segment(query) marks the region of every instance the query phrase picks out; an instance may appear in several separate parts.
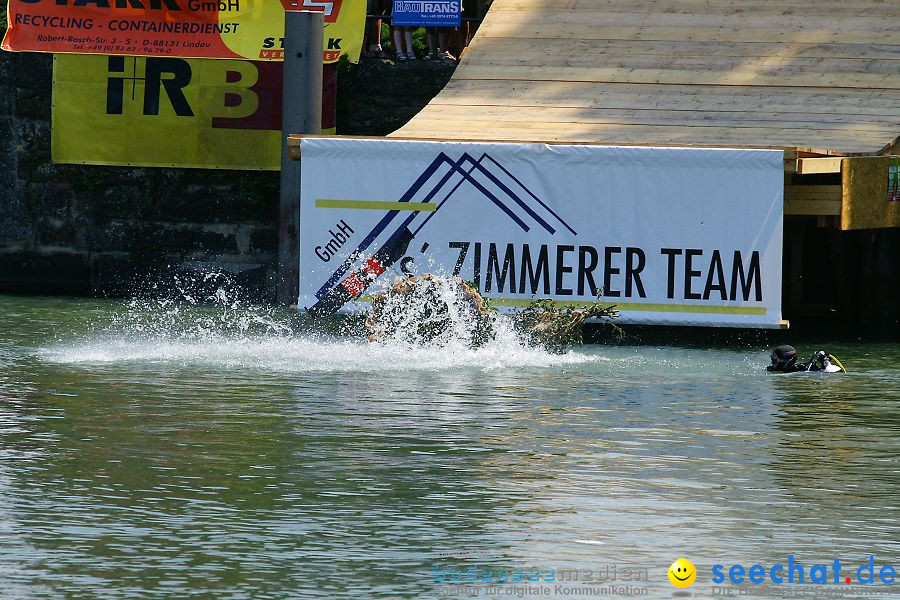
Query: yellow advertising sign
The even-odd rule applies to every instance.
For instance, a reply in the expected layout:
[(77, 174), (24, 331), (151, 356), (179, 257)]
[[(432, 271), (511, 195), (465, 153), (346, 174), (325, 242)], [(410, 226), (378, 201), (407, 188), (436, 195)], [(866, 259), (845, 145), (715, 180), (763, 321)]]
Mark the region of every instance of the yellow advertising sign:
[(284, 20), (285, 8), (323, 12), (325, 24), (323, 56), (325, 63), (336, 62), (343, 53), (353, 62), (358, 62), (365, 28), (366, 0), (154, 0), (147, 6), (137, 0), (77, 0), (71, 4), (66, 0), (8, 0), (8, 28), (1, 47), (6, 50), (64, 53), (263, 60), (282, 60), (283, 54)]
[[(279, 170), (282, 139), (281, 125), (282, 62), (188, 59), (156, 57), (88, 56), (59, 54), (55, 56), (54, 67), (51, 154), (54, 162), (105, 165)], [(323, 113), (334, 117), (335, 65), (328, 65), (326, 69)], [(334, 123), (322, 122), (326, 132)]]
[(841, 226), (842, 230), (885, 228), (900, 227), (900, 156), (884, 156), (880, 157), (854, 157), (844, 158), (842, 162), (842, 203)]
[[(311, 10), (320, 10), (324, 12), (325, 29), (323, 43), (323, 58), (326, 64), (337, 61), (341, 54), (346, 54), (352, 63), (358, 63), (361, 52), (365, 27), (366, 0), (295, 0), (304, 8)], [(280, 2), (264, 0), (250, 5), (250, 12), (240, 12), (235, 14), (234, 19), (242, 23), (241, 35), (223, 39), (230, 50), (239, 56), (255, 60), (283, 60), (283, 34), (284, 12)], [(273, 23), (279, 23), (278, 35), (273, 35)]]

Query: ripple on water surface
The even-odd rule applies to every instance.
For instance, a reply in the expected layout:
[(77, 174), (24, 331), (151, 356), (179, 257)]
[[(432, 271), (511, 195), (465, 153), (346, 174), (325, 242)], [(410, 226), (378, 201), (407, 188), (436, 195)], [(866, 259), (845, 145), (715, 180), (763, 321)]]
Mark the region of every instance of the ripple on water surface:
[[(453, 342), (441, 348), (366, 343), (356, 336), (310, 332), (309, 324), (289, 315), (226, 302), (214, 310), (188, 303), (147, 304), (144, 308), (86, 301), (0, 298), (0, 319), (14, 314), (16, 326), (0, 332), (0, 596), (173, 597), (433, 598), (433, 563), (454, 567), (589, 569), (634, 566), (649, 570), (648, 597), (673, 597), (664, 569), (682, 555), (699, 568), (695, 598), (708, 594), (712, 564), (776, 564), (792, 553), (801, 563), (863, 564), (873, 553), (878, 564), (900, 565), (900, 427), (895, 394), (900, 387), (900, 353), (895, 345), (828, 344), (852, 371), (847, 377), (768, 376), (760, 369), (769, 356), (766, 348), (584, 347), (559, 356), (502, 337), (478, 351)], [(86, 314), (89, 325), (71, 323)]]

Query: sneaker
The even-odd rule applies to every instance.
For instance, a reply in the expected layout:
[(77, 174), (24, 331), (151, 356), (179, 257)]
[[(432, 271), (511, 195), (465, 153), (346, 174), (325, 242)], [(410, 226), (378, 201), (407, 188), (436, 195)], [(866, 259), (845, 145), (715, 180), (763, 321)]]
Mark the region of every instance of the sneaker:
[(417, 58), (414, 51), (410, 50), (407, 54), (407, 59), (412, 61), (417, 59)]
[(401, 62), (405, 62), (407, 59), (406, 55), (402, 52), (397, 51), (396, 56), (397, 61)]
[(434, 59), (434, 55), (430, 52), (424, 56), (423, 59), (425, 61), (430, 61)]
[(450, 61), (454, 61), (456, 60), (454, 56), (448, 51), (444, 51), (444, 52), (440, 54), (440, 58), (443, 62), (445, 60)]

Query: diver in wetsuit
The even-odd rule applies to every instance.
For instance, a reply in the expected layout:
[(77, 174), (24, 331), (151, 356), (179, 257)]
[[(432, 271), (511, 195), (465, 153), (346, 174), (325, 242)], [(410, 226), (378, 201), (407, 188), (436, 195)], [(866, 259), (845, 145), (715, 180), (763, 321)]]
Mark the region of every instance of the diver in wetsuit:
[[(845, 372), (845, 370), (836, 359), (823, 351), (818, 351), (807, 363), (797, 362), (797, 352), (791, 345), (781, 345), (772, 350), (771, 356), (771, 365), (767, 367), (767, 371), (788, 373), (797, 372), (814, 372), (818, 371), (833, 372)], [(832, 364), (833, 360), (837, 365)]]
[(797, 363), (797, 352), (791, 345), (781, 345), (773, 349), (771, 356), (771, 365), (767, 367), (767, 371), (773, 371), (790, 373), (791, 372), (806, 371), (807, 364)]

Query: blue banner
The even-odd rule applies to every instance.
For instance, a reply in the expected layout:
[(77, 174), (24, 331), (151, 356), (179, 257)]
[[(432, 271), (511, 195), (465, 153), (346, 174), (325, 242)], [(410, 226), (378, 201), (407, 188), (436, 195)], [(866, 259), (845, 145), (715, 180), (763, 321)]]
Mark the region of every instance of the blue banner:
[(461, 25), (461, 0), (393, 0), (393, 6), (392, 21), (395, 26), (417, 26), (457, 27)]

